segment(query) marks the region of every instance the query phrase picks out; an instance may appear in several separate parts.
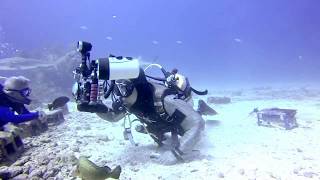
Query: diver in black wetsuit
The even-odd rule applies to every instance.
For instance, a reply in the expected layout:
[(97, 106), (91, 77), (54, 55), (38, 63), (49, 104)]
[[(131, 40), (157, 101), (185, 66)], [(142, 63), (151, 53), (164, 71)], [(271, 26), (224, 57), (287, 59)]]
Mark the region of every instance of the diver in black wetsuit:
[[(183, 160), (184, 156), (193, 150), (194, 146), (201, 139), (201, 133), (204, 128), (205, 123), (201, 111), (194, 110), (191, 95), (191, 91), (199, 95), (206, 95), (207, 91), (200, 92), (192, 88), (184, 76), (177, 74), (177, 70), (171, 73), (167, 72), (158, 64), (151, 64), (143, 70), (138, 59), (134, 59), (130, 57), (112, 56), (95, 60), (90, 59), (91, 44), (80, 40), (77, 45), (77, 49), (81, 54), (81, 63), (79, 67), (75, 69), (74, 74), (77, 82), (73, 85), (73, 94), (77, 102), (77, 107), (79, 111), (90, 112), (96, 113), (99, 117), (111, 122), (115, 122), (120, 120), (130, 114), (134, 114), (143, 125), (142, 133), (144, 130), (161, 146), (165, 138), (165, 133), (171, 133), (171, 137), (173, 142), (170, 150), (161, 155), (159, 159), (162, 164), (173, 164), (179, 160)], [(145, 72), (150, 66), (156, 66), (160, 68), (166, 78), (157, 78), (146, 75)], [(104, 104), (101, 99), (101, 93), (100, 86), (102, 86), (104, 98), (112, 97), (112, 105)], [(104, 89), (102, 84), (98, 82), (103, 80), (108, 85)], [(107, 81), (111, 81), (110, 85)], [(157, 82), (148, 79), (156, 80)]]
[[(177, 92), (175, 89), (169, 88), (164, 84), (148, 81), (145, 76), (143, 70), (140, 70), (140, 74), (138, 78), (132, 79), (124, 79), (116, 80), (113, 90), (116, 100), (113, 102), (112, 107), (108, 107), (108, 110), (103, 113), (97, 113), (97, 115), (109, 121), (114, 122), (123, 118), (127, 112), (135, 115), (144, 126), (147, 133), (161, 146), (163, 141), (165, 140), (164, 133), (171, 133), (176, 142), (172, 146), (172, 150), (166, 152), (160, 156), (160, 162), (164, 164), (174, 164), (179, 160), (183, 160), (183, 156), (191, 151), (195, 145), (201, 138), (201, 133), (204, 128), (204, 121), (200, 113), (194, 110), (192, 105), (191, 105), (184, 99), (177, 98)], [(87, 111), (89, 106), (78, 104), (78, 110), (83, 111)], [(182, 137), (178, 141), (178, 135)], [(95, 111), (90, 108), (91, 113)]]

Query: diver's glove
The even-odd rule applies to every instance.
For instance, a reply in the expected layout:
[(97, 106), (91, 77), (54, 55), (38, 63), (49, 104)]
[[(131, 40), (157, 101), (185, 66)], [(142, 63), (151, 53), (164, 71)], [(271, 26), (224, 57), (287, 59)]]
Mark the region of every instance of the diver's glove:
[(47, 116), (45, 112), (43, 111), (38, 111), (38, 119), (42, 121), (45, 121), (47, 118)]
[(110, 110), (106, 105), (102, 104), (98, 103), (100, 104), (91, 105), (85, 102), (86, 103), (78, 103), (77, 106), (78, 111), (83, 112), (100, 113), (106, 113), (110, 111)]

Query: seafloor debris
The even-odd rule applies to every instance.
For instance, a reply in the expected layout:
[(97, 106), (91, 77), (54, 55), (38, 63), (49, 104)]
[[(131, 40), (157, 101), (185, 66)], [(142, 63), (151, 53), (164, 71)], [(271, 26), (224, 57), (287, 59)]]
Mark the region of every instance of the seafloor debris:
[[(60, 108), (56, 110), (52, 111), (47, 115), (47, 120), (40, 120), (38, 119), (22, 123), (17, 126), (11, 123), (4, 125), (3, 130), (4, 131), (0, 131), (0, 164), (10, 164), (14, 162), (18, 158), (19, 158), (24, 149), (24, 145), (22, 139), (23, 138), (39, 135), (48, 129), (48, 123), (54, 125), (63, 121), (64, 119), (63, 112)], [(0, 178), (1, 180), (1, 175)]]
[(0, 131), (0, 165), (6, 164), (8, 162), (14, 162), (21, 154), (24, 148), (20, 133), (20, 131), (14, 128), (15, 129), (10, 129), (10, 127), (8, 127), (8, 130), (4, 131)]
[(208, 103), (217, 104), (226, 104), (231, 103), (231, 98), (227, 97), (208, 97), (207, 100)]
[(21, 123), (17, 126), (21, 129), (22, 129), (22, 136), (23, 138), (27, 137), (36, 136), (40, 134), (48, 129), (48, 124), (47, 120), (40, 120), (36, 119), (36, 120), (29, 121), (27, 122)]
[(275, 125), (279, 125), (287, 130), (293, 129), (294, 128), (298, 126), (297, 122), (295, 117), (297, 110), (291, 109), (269, 108), (258, 110), (257, 108), (253, 110), (257, 115), (257, 123), (260, 127), (260, 125), (268, 126)]

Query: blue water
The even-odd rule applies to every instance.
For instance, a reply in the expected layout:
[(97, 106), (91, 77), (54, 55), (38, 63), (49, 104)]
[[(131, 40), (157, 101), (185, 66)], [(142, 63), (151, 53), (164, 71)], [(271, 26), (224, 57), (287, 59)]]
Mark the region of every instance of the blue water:
[(31, 0), (25, 1), (1, 0), (0, 7), (0, 26), (2, 30), (0, 34), (0, 41), (7, 42), (15, 49), (26, 51), (38, 51), (52, 47), (69, 50), (75, 48), (77, 40), (85, 40), (90, 42), (94, 45), (92, 54), (93, 58), (106, 56), (110, 53), (118, 55), (141, 57), (144, 61), (160, 63), (169, 69), (176, 67), (192, 81), (197, 84), (209, 84), (213, 86), (220, 86), (238, 84), (266, 82), (267, 83), (281, 83), (304, 82), (316, 83), (320, 77), (319, 71), (320, 67), (320, 2), (316, 0), (197, 0), (97, 0), (93, 1), (81, 0), (66, 1), (62, 0)]

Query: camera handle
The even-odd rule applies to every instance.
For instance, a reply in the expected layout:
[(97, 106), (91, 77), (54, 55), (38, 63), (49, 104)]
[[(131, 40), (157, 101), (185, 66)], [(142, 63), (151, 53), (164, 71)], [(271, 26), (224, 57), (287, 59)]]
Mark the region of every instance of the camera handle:
[(82, 62), (80, 66), (80, 70), (81, 72), (83, 77), (87, 77), (90, 76), (91, 73), (89, 68), (87, 64), (87, 58), (89, 61), (90, 57), (90, 53), (88, 52), (81, 52), (81, 56)]

